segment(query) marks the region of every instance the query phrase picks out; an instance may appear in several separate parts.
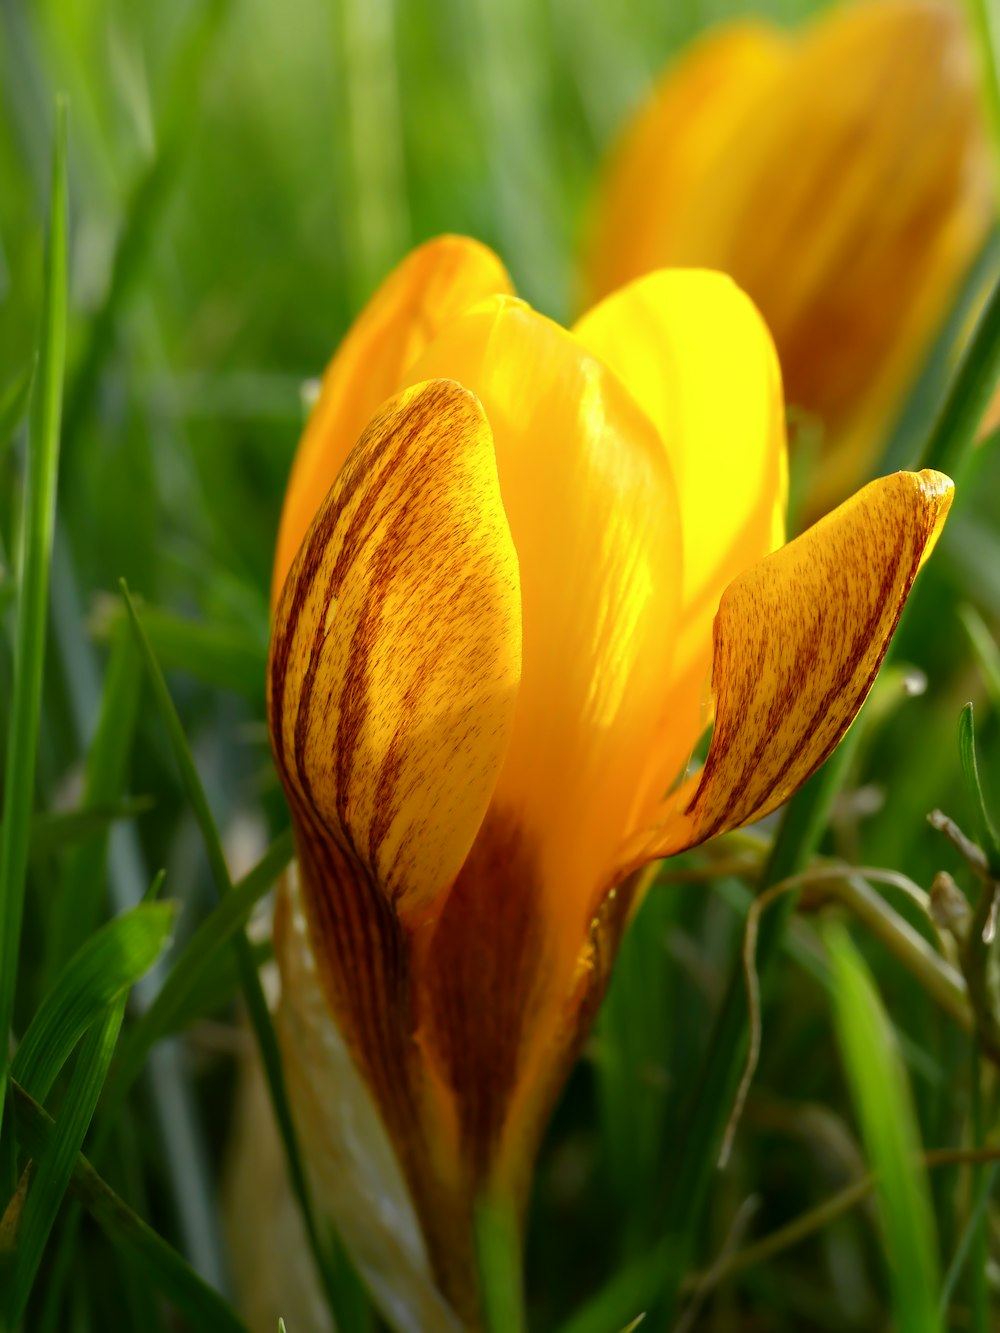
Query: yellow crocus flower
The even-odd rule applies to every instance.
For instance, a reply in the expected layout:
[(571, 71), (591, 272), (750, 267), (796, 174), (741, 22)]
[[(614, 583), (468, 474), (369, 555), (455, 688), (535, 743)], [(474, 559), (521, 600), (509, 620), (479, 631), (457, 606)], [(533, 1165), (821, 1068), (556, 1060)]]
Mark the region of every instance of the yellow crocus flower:
[[(272, 743), (296, 831), (297, 871), (279, 914), (276, 948), (284, 979), (284, 1049), (307, 1152), (321, 1195), (387, 1314), (402, 1329), (477, 1327), (470, 1231), (474, 1199), (493, 1190), (523, 1206), (538, 1138), (600, 998), (644, 865), (774, 810), (824, 760), (849, 725), (870, 688), (915, 574), (935, 541), (951, 501), (951, 482), (936, 472), (900, 473), (875, 481), (792, 543), (782, 545), (786, 482), (783, 398), (775, 349), (757, 309), (727, 276), (705, 271), (654, 272), (606, 299), (568, 332), (512, 296), (500, 262), (476, 242), (447, 237), (419, 248), (382, 286), (329, 366), (292, 473), (277, 548), (268, 706)], [(711, 712), (715, 730), (704, 768), (682, 776)]]
[(597, 198), (584, 274), (587, 301), (598, 299), (643, 273), (667, 266), (707, 266), (729, 272), (762, 311), (778, 347), (788, 402), (817, 420), (824, 447), (811, 501), (820, 511), (844, 497), (873, 468), (879, 449), (995, 218), (995, 184), (977, 91), (976, 68), (958, 5), (942, 0), (866, 0), (833, 9), (793, 34), (756, 22), (725, 23), (709, 32), (680, 57), (628, 125), (610, 160)]

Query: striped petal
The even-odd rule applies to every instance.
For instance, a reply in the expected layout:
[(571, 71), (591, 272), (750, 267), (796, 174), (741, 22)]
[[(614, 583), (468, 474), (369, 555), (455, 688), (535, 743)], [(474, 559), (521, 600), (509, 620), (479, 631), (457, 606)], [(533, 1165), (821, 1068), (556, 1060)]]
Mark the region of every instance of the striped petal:
[(724, 595), (715, 623), (713, 677), (716, 713), (715, 729), (705, 767), (677, 790), (657, 827), (633, 846), (627, 868), (659, 856), (672, 855), (723, 832), (762, 817), (786, 800), (830, 754), (854, 719), (872, 685), (917, 571), (933, 547), (952, 501), (952, 482), (937, 472), (899, 473), (873, 482), (797, 539), (734, 580)]
[(501, 263), (488, 248), (464, 236), (441, 236), (415, 249), (386, 279), (351, 328), (325, 372), (320, 393), (296, 453), (281, 518), (272, 579), (272, 610), (276, 605), (284, 580), (306, 531), (351, 448), (382, 402), (408, 383), (406, 373), (428, 342), (451, 320), (486, 296), (511, 291), (510, 281)]
[(678, 270), (654, 273), (620, 290), (585, 315), (574, 330), (580, 341), (615, 371), (658, 429), (677, 484), (682, 521), (683, 585), (680, 622), (672, 670), (664, 689), (665, 710), (653, 747), (650, 777), (652, 799), (659, 800), (687, 760), (705, 724), (711, 659), (711, 627), (724, 589), (738, 575), (783, 543), (787, 491), (784, 410), (777, 357), (768, 330), (749, 298), (726, 276), (708, 271)]
[(519, 688), (521, 653), (518, 563), (501, 501), (491, 432), (476, 398), (450, 381), (418, 385), (390, 401), (369, 426), (350, 455), (300, 549), (279, 604), (270, 656), (269, 709), (272, 741), (300, 839), (327, 838), (350, 852), (403, 919), (428, 911), (456, 874), (477, 833), (507, 751)]

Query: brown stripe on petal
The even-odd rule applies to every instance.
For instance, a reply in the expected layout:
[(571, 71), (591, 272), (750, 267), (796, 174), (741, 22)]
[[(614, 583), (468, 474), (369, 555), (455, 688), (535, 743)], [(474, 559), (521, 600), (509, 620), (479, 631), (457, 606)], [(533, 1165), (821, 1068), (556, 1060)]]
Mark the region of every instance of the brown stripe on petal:
[(920, 565), (932, 547), (951, 502), (951, 483), (938, 473), (899, 473), (873, 483), (800, 537), (734, 581), (722, 599), (714, 630), (713, 690), (716, 700), (716, 725), (705, 768), (690, 785), (682, 815), (668, 815), (662, 834), (650, 841), (646, 855), (670, 854), (765, 814), (783, 802), (823, 762), (846, 731), (871, 688)]

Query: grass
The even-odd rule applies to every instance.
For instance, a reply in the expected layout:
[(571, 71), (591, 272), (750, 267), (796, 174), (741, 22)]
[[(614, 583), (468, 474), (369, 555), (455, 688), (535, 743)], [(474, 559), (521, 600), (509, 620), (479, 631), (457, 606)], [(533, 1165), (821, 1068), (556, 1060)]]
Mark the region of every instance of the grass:
[[(255, 916), (294, 852), (263, 726), (270, 564), (283, 487), (303, 416), (302, 393), (379, 277), (415, 241), (442, 230), (467, 230), (499, 248), (523, 294), (561, 320), (574, 313), (575, 265), (594, 171), (611, 134), (674, 49), (737, 6), (734, 0), (531, 5), (439, 0), (432, 25), (417, 0), (153, 5), (18, 3), (0, 7), (0, 738), (4, 756), (0, 850), (0, 1329), (246, 1328), (224, 1255), (226, 1150), (254, 1041), (260, 1046), (305, 1226), (288, 1244), (313, 1257), (317, 1291), (347, 1332), (381, 1327), (341, 1247), (316, 1212), (291, 1123), (267, 1000), (272, 958)], [(975, 1003), (991, 1002), (995, 947), (950, 932), (908, 897), (859, 919), (815, 886), (783, 897), (761, 917), (756, 956), (762, 999), (761, 1058), (724, 1170), (718, 1158), (750, 1039), (741, 945), (752, 895), (827, 856), (894, 871), (926, 890), (946, 870), (978, 923), (991, 922), (991, 887), (925, 819), (937, 807), (987, 846), (1000, 820), (1000, 448), (971, 446), (1000, 367), (1000, 299), (994, 286), (962, 362), (937, 349), (926, 379), (949, 383), (934, 414), (918, 385), (893, 455), (950, 471), (961, 480), (954, 512), (899, 632), (894, 660), (924, 673), (927, 692), (870, 712), (835, 757), (755, 841), (737, 838), (668, 866), (635, 920), (609, 994), (542, 1146), (530, 1209), (523, 1309), (506, 1214), (484, 1200), (478, 1242), (492, 1328), (617, 1333), (645, 1312), (644, 1327), (737, 1330), (989, 1329), (995, 1321), (997, 1073), (963, 1026), (872, 922), (904, 920), (914, 940), (971, 973)], [(788, 22), (818, 7), (807, 0), (772, 0), (761, 11)], [(263, 1192), (256, 1234), (286, 1223)], [(969, 0), (985, 34), (990, 8)], [(995, 94), (995, 54), (983, 66)]]

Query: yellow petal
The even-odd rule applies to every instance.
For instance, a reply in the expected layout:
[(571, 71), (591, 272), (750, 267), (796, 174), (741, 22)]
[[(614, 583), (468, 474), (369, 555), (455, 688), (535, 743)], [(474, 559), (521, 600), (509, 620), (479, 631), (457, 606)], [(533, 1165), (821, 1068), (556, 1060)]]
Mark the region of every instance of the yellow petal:
[[(834, 8), (802, 31), (768, 73), (761, 62), (734, 72), (722, 106), (744, 97), (718, 133), (715, 128), (728, 113), (682, 95), (690, 75), (685, 61), (675, 76), (682, 91), (661, 90), (642, 136), (655, 143), (657, 123), (666, 170), (655, 167), (651, 147), (631, 168), (631, 195), (605, 204), (606, 210), (641, 219), (641, 235), (654, 238), (634, 249), (619, 239), (616, 253), (635, 266), (616, 271), (618, 281), (652, 267), (703, 265), (727, 271), (759, 306), (779, 348), (787, 402), (819, 418), (825, 428), (824, 455), (812, 501), (819, 510), (844, 495), (868, 467), (995, 216), (995, 186), (978, 98), (977, 82), (960, 6), (940, 0), (875, 0)], [(688, 58), (697, 64), (718, 59), (711, 44)], [(672, 165), (680, 157), (687, 163), (683, 174)]]
[(655, 429), (612, 373), (566, 331), (518, 302), (498, 297), (450, 325), (414, 369), (423, 376), (452, 375), (473, 391), (483, 404), (494, 438), (503, 501), (520, 561), (524, 666), (511, 744), (492, 806), (533, 848), (542, 893), (574, 959), (586, 934), (596, 884), (605, 880), (631, 814), (651, 729), (658, 719), (673, 649), (680, 589), (680, 545), (676, 495), (667, 459)]
[[(720, 153), (743, 124), (749, 108), (787, 58), (788, 43), (778, 29), (754, 20), (721, 25), (699, 38), (659, 82), (649, 100), (631, 122), (611, 156), (596, 202), (584, 271), (585, 301), (590, 305), (640, 275), (673, 264), (671, 232), (673, 221), (692, 205), (695, 194), (710, 185), (710, 174)], [(712, 265), (711, 256), (693, 262)]]
[(716, 701), (715, 729), (705, 768), (677, 790), (660, 825), (628, 861), (632, 864), (677, 852), (765, 815), (786, 800), (826, 758), (851, 724), (872, 685), (916, 573), (936, 541), (952, 500), (952, 482), (938, 472), (900, 473), (873, 482), (795, 540), (735, 580), (722, 599), (714, 630), (713, 689)]
[(377, 890), (394, 903), (401, 917), (427, 910), (455, 875), (476, 836), (503, 762), (512, 728), (521, 668), (520, 613), (517, 558), (501, 502), (491, 431), (475, 398), (452, 382), (417, 385), (386, 404), (349, 456), (299, 551), (279, 603), (269, 663), (269, 715), (274, 752), (300, 837), (327, 837), (352, 852)]
[(488, 295), (511, 291), (509, 278), (497, 257), (482, 244), (462, 236), (441, 236), (415, 249), (387, 278), (355, 322), (325, 371), (320, 396), (312, 411), (297, 452), (285, 498), (276, 549), (272, 585), (272, 610), (276, 605), (285, 578), (305, 533), (348, 453), (381, 403), (406, 384), (406, 372), (426, 345), (447, 322)]
[(770, 335), (756, 308), (726, 275), (705, 271), (675, 270), (654, 273), (618, 291), (583, 317), (574, 330), (581, 341), (615, 371), (659, 430), (677, 483), (683, 533), (683, 589), (679, 631), (672, 674), (664, 684), (664, 711), (651, 772), (654, 799), (659, 799), (688, 758), (707, 721), (702, 703), (707, 698), (711, 657), (711, 626), (723, 591), (736, 576), (783, 543), (787, 488), (784, 414), (779, 367)]

